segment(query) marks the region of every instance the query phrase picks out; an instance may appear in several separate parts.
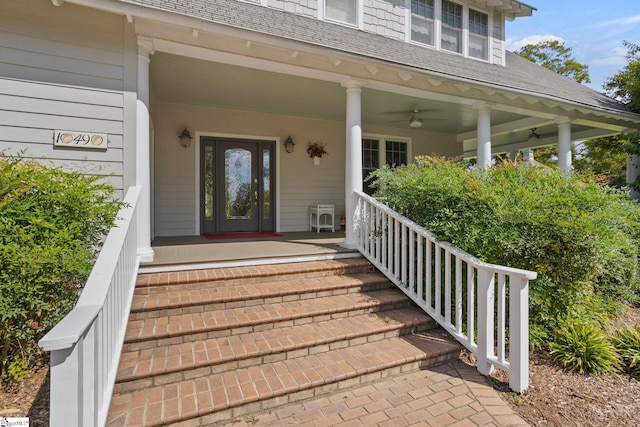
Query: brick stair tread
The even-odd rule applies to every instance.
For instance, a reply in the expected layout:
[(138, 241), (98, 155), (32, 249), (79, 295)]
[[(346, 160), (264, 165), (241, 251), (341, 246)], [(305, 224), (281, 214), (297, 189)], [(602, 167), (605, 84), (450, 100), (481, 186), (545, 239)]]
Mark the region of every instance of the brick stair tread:
[(203, 341), (198, 341), (124, 352), (121, 357), (116, 382), (125, 382), (209, 366), (303, 349), (364, 337), (365, 339), (394, 331), (418, 328), (424, 330), (435, 326), (435, 322), (421, 310), (415, 307), (408, 307), (402, 309), (385, 311), (380, 313), (341, 318), (237, 335), (214, 338)]
[(381, 290), (311, 299), (235, 308), (216, 311), (209, 311), (170, 316), (162, 316), (140, 320), (130, 320), (125, 335), (125, 344), (135, 342), (182, 336), (186, 334), (197, 334), (226, 329), (247, 327), (252, 328), (257, 325), (304, 319), (310, 322), (313, 317), (340, 313), (346, 317), (351, 310), (372, 310), (387, 305), (398, 304), (409, 301), (401, 291), (394, 289)]
[(122, 421), (127, 418), (125, 424), (132, 425), (139, 423), (150, 426), (162, 425), (179, 421), (184, 421), (216, 412), (356, 377), (406, 364), (456, 353), (462, 347), (439, 331), (387, 339), (309, 356), (259, 365), (207, 376), (115, 395), (111, 404), (110, 419)]
[(325, 260), (320, 263), (313, 261), (238, 267), (232, 267), (156, 273), (142, 273), (137, 276), (136, 287), (148, 287), (201, 282), (208, 282), (221, 280), (230, 281), (243, 281), (248, 278), (253, 282), (260, 279), (269, 280), (274, 277), (285, 277), (293, 275), (307, 275), (311, 277), (324, 273), (332, 275), (361, 270), (374, 271), (372, 265), (363, 257), (334, 260)]
[(340, 275), (279, 280), (263, 283), (236, 283), (232, 281), (212, 282), (199, 282), (196, 289), (193, 284), (174, 285), (170, 287), (163, 286), (159, 289), (149, 288), (138, 288), (135, 292), (131, 309), (132, 313), (148, 310), (156, 310), (191, 306), (203, 304), (220, 304), (241, 301), (251, 301), (256, 305), (260, 300), (304, 294), (304, 298), (314, 298), (318, 292), (324, 295), (341, 290), (350, 290), (354, 292), (359, 288), (390, 283), (381, 273), (360, 273), (352, 276), (344, 276)]

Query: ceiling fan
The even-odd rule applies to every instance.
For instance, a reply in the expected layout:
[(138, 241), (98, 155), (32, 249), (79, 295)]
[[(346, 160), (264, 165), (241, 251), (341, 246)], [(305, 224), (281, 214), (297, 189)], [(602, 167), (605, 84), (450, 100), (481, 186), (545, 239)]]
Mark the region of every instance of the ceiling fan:
[[(409, 127), (416, 129), (422, 127), (424, 119), (421, 117), (421, 113), (423, 114), (426, 112), (435, 111), (437, 110), (424, 110), (420, 111), (419, 109), (413, 109), (410, 116), (408, 122), (407, 119), (395, 120), (388, 123), (396, 123), (401, 122), (408, 123)], [(403, 111), (398, 111), (396, 112), (391, 112), (388, 114), (407, 114)], [(433, 120), (437, 120), (434, 117)], [(426, 119), (429, 120), (431, 119)]]
[(536, 132), (537, 128), (531, 128), (528, 136), (528, 140), (537, 139), (541, 138), (539, 137), (541, 136), (537, 133)]
[(414, 109), (411, 116), (409, 120), (409, 126), (412, 128), (419, 128), (421, 127), (423, 123), (422, 119), (418, 116), (419, 112), (419, 110), (418, 109)]

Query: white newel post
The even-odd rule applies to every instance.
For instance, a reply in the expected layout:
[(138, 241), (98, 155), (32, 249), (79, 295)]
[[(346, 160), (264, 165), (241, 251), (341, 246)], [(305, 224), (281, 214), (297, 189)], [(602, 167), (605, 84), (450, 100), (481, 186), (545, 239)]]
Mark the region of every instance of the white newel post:
[(484, 375), (490, 375), (493, 370), (493, 366), (489, 361), (489, 357), (494, 355), (494, 298), (495, 282), (494, 273), (485, 269), (477, 269), (477, 329), (478, 333), (477, 344), (477, 368), (480, 373)]
[(359, 241), (354, 218), (356, 212), (357, 202), (357, 197), (353, 191), (362, 191), (363, 186), (362, 167), (362, 140), (361, 117), (361, 89), (364, 83), (360, 81), (349, 79), (341, 84), (346, 88), (346, 150), (345, 173), (345, 239), (342, 244), (343, 247), (354, 249), (358, 247)]
[(477, 122), (477, 166), (481, 168), (489, 168), (491, 165), (491, 124), (490, 113), (491, 107), (487, 104), (481, 104), (475, 106), (478, 113)]
[(519, 393), (527, 389), (529, 384), (529, 309), (528, 305), (529, 283), (528, 279), (515, 276), (510, 276), (509, 309), (509, 331), (510, 335), (509, 346), (509, 357), (510, 361), (509, 384), (511, 389)]
[(136, 140), (136, 184), (142, 188), (137, 209), (138, 227), (138, 246), (137, 253), (143, 262), (153, 261), (154, 252), (151, 246), (151, 183), (150, 166), (151, 162), (150, 153), (150, 126), (149, 103), (149, 71), (150, 55), (154, 53), (153, 43), (150, 39), (138, 38), (137, 73), (137, 96), (136, 121), (137, 125)]
[(558, 165), (561, 170), (566, 171), (570, 171), (572, 168), (571, 139), (571, 122), (569, 118), (565, 117), (556, 118), (556, 122), (558, 126)]

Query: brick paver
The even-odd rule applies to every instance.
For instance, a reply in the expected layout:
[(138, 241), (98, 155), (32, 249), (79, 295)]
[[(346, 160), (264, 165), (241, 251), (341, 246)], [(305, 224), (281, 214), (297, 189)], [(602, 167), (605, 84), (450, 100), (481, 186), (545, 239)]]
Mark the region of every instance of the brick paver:
[[(251, 426), (309, 425), (315, 427), (341, 424), (331, 424), (338, 419), (345, 421), (354, 419), (354, 407), (362, 410), (358, 413), (358, 419), (364, 426), (431, 426), (464, 427), (493, 425), (498, 426), (524, 427), (529, 425), (514, 413), (510, 408), (476, 371), (459, 360), (455, 360), (433, 368), (439, 372), (436, 376), (431, 368), (384, 379), (372, 384), (355, 387), (347, 393), (343, 392), (286, 406), (268, 413), (255, 415), (250, 418)], [(418, 400), (414, 397), (417, 391), (428, 390), (432, 388), (441, 389), (443, 384), (448, 384), (451, 388), (451, 382), (465, 392), (440, 402), (431, 401), (427, 395)], [(250, 419), (236, 419), (217, 425), (230, 427), (240, 426)], [(313, 408), (313, 414), (322, 413), (319, 418), (310, 417), (305, 415), (307, 408)], [(405, 401), (409, 399), (414, 405), (396, 405), (392, 402)], [(363, 405), (358, 404), (363, 402), (362, 397), (370, 397), (370, 403)], [(479, 403), (482, 399), (491, 405), (485, 407)]]

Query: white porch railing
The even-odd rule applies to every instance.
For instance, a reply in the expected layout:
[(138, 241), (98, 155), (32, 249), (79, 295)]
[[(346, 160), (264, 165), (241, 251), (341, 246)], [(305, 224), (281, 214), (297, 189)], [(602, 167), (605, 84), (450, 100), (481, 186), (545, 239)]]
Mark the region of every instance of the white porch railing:
[(136, 207), (141, 187), (131, 187), (123, 200), (128, 205), (120, 211), (114, 227), (109, 232), (91, 273), (75, 307), (67, 316), (38, 342), (44, 350), (51, 352), (50, 385), (50, 425), (54, 427), (83, 426), (105, 426), (129, 314), (139, 263), (137, 255), (136, 228)]
[(529, 379), (528, 354), (528, 281), (537, 278), (537, 273), (529, 271), (485, 263), (446, 242), (439, 242), (429, 231), (395, 212), (388, 207), (363, 193), (357, 191), (358, 201), (355, 216), (356, 233), (359, 237), (359, 251), (427, 313), (471, 352), (476, 355), (478, 371), (485, 375), (490, 374), (494, 366), (509, 372), (511, 390), (522, 392), (528, 387)]

